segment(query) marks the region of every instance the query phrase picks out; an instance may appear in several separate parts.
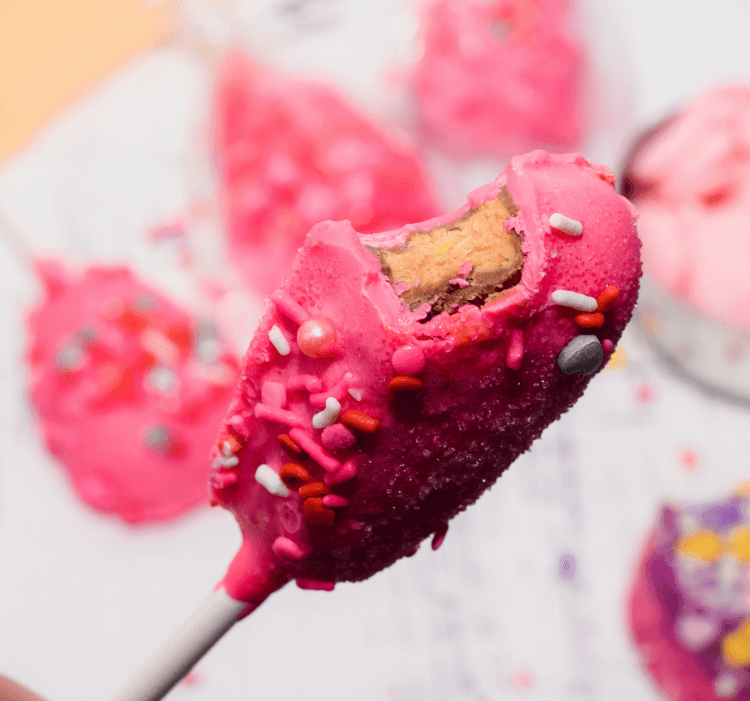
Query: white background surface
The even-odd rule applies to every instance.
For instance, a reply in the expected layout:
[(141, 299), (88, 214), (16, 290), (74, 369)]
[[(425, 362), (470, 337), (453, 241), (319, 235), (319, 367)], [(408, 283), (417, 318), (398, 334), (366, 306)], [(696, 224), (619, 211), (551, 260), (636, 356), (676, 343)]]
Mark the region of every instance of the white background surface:
[[(191, 685), (182, 684), (169, 696), (177, 701), (243, 700), (370, 701), (547, 701), (656, 699), (631, 647), (625, 623), (625, 594), (640, 545), (661, 500), (722, 498), (738, 481), (750, 478), (750, 411), (714, 402), (661, 372), (635, 335), (625, 340), (628, 364), (598, 375), (581, 401), (469, 511), (453, 521), (444, 546), (434, 554), (429, 546), (365, 583), (337, 586), (335, 593), (305, 592), (288, 585), (227, 636), (198, 666)], [(24, 153), (0, 167), (0, 361), (4, 378), (0, 390), (0, 671), (21, 680), (52, 701), (108, 699), (206, 597), (240, 542), (232, 517), (219, 510), (199, 510), (173, 524), (134, 529), (82, 507), (70, 488), (63, 471), (45, 451), (26, 397), (24, 315), (41, 290), (29, 266), (30, 255), (56, 252), (73, 261), (123, 261), (187, 304), (200, 305), (194, 286), (198, 273), (222, 271), (222, 256), (214, 251), (197, 269), (181, 269), (172, 250), (149, 241), (146, 229), (187, 212), (200, 186), (200, 135), (211, 86), (206, 61), (174, 45), (140, 58), (47, 127)], [(639, 129), (718, 80), (750, 80), (750, 0), (579, 0), (578, 27), (598, 66), (591, 115), (597, 127), (584, 151), (588, 157), (617, 166), (628, 140)], [(331, 76), (376, 117), (410, 128), (409, 101), (382, 80), (383, 74), (412, 56), (410, 3), (405, 0), (245, 0), (220, 6), (188, 2), (189, 20), (216, 42), (232, 28), (266, 61), (285, 70), (313, 70)], [(497, 164), (451, 165), (433, 154), (430, 159), (447, 207), (457, 205), (465, 190), (496, 174)], [(561, 557), (575, 558), (575, 577), (560, 577)], [(696, 469), (684, 469), (685, 450), (698, 456)], [(258, 305), (248, 301), (245, 326), (257, 316)], [(237, 343), (245, 343), (247, 328), (239, 326)]]

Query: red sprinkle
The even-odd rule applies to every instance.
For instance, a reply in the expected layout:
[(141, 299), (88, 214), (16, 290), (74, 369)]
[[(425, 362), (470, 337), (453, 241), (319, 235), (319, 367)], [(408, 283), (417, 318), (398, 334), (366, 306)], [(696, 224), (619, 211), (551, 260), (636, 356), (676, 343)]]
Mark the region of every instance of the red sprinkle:
[(607, 285), (597, 298), (597, 312), (603, 312), (610, 308), (611, 306), (618, 297), (620, 292), (617, 286)]
[(316, 497), (306, 499), (303, 503), (303, 508), (305, 517), (308, 523), (312, 525), (322, 525), (330, 528), (334, 524), (335, 513), (333, 510), (323, 505), (322, 498)]
[(575, 316), (574, 321), (576, 325), (582, 328), (598, 328), (603, 326), (605, 320), (603, 314), (598, 312), (594, 313), (583, 313)]
[(335, 582), (322, 580), (318, 580), (310, 578), (297, 578), (296, 581), (297, 586), (301, 589), (308, 590), (333, 591), (335, 586)]
[(231, 452), (231, 453), (235, 454), (242, 449), (243, 445), (237, 437), (232, 434), (224, 434), (218, 439), (218, 444), (219, 450), (222, 450), (224, 443), (227, 443)]
[(304, 485), (299, 488), (299, 495), (302, 499), (306, 499), (314, 497), (321, 497), (330, 493), (330, 489), (322, 482), (311, 482)]
[(287, 453), (293, 457), (298, 457), (302, 452), (301, 448), (286, 434), (278, 434), (278, 440), (281, 446)]
[(340, 418), (341, 422), (347, 427), (368, 433), (373, 433), (378, 430), (381, 422), (377, 419), (366, 414), (358, 410), (347, 410)]
[(312, 478), (308, 470), (301, 465), (294, 463), (287, 463), (281, 468), (280, 477), (284, 484), (292, 489), (296, 489), (310, 482)]
[(400, 376), (395, 376), (390, 382), (388, 386), (389, 391), (396, 392), (416, 392), (423, 389), (423, 383), (418, 377)]

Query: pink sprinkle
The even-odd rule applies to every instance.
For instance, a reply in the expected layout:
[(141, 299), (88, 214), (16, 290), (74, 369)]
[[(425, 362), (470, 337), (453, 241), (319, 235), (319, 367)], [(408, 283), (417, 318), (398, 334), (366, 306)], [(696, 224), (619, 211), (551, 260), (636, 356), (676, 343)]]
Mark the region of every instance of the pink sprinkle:
[(458, 278), (458, 277), (450, 280), (449, 279), (449, 283), (456, 285), (460, 288), (464, 288), (469, 286), (469, 282), (461, 278)]
[(255, 407), (254, 412), (256, 417), (267, 420), (287, 425), (291, 427), (304, 425), (301, 419), (295, 412), (272, 407), (258, 402)]
[(215, 489), (220, 490), (237, 483), (238, 479), (237, 472), (227, 471), (218, 472), (214, 471), (211, 476), (211, 484)]
[(640, 401), (646, 403), (652, 401), (654, 393), (652, 388), (648, 383), (643, 383), (637, 387), (636, 392), (636, 398)]
[(444, 541), (448, 530), (448, 524), (445, 524), (437, 530), (435, 532), (432, 539), (431, 546), (434, 551), (440, 548)]
[(306, 590), (333, 591), (335, 586), (335, 582), (326, 581), (308, 578), (297, 578), (296, 583), (299, 588)]
[(513, 370), (518, 370), (520, 369), (524, 351), (523, 342), (524, 344), (523, 332), (519, 329), (514, 329), (511, 333), (510, 341), (507, 353), (506, 363), (508, 367)]
[(532, 673), (527, 667), (518, 667), (513, 675), (513, 684), (515, 687), (526, 688), (531, 687), (533, 679)]
[(395, 285), (394, 289), (397, 295), (401, 295), (412, 288), (412, 286), (402, 282), (400, 282)]
[(609, 353), (614, 347), (614, 343), (609, 339), (605, 339), (601, 342), (604, 353)]
[(417, 345), (408, 344), (397, 349), (392, 356), (392, 365), (394, 370), (398, 373), (404, 375), (417, 375), (425, 368), (425, 357), (423, 351)]
[(300, 324), (309, 318), (309, 315), (301, 305), (300, 305), (285, 292), (281, 290), (277, 290), (271, 294), (270, 298), (278, 308), (294, 322)]
[(290, 539), (285, 537), (277, 537), (273, 543), (272, 548), (273, 552), (278, 558), (292, 560), (299, 560), (304, 557), (304, 553), (296, 543)]
[(354, 381), (354, 377), (351, 373), (347, 372), (331, 387), (324, 392), (315, 393), (310, 395), (309, 401), (313, 406), (321, 408), (325, 406), (327, 397), (334, 397), (337, 401), (342, 402), (347, 396), (349, 388)]
[(323, 505), (327, 507), (335, 508), (340, 507), (345, 507), (349, 505), (349, 501), (345, 498), (339, 495), (333, 494), (330, 494), (323, 496), (322, 501)]
[(699, 467), (699, 454), (693, 449), (687, 448), (682, 450), (679, 456), (680, 462), (683, 469), (688, 472), (693, 472)]
[(312, 393), (315, 392), (321, 392), (323, 388), (323, 384), (319, 378), (313, 375), (307, 374), (303, 374), (303, 375), (291, 376), (287, 382), (287, 389), (294, 391), (305, 390)]
[(473, 264), (467, 261), (461, 266), (457, 272), (457, 277), (465, 277), (470, 274), (473, 268)]
[(317, 462), (328, 472), (337, 472), (341, 467), (341, 463), (330, 455), (308, 434), (300, 428), (292, 428), (289, 432), (290, 438), (300, 446), (311, 458)]
[(281, 409), (286, 405), (286, 390), (283, 384), (276, 382), (268, 381), (263, 383), (261, 390), (261, 399), (263, 404), (274, 408)]
[(349, 448), (354, 445), (356, 441), (356, 437), (352, 431), (344, 425), (340, 423), (336, 423), (324, 428), (321, 435), (321, 441), (324, 447), (329, 450), (344, 450)]
[(353, 461), (351, 460), (345, 462), (337, 472), (330, 474), (326, 474), (324, 477), (324, 483), (329, 486), (333, 486), (344, 483), (355, 477), (357, 473), (357, 469)]
[(192, 669), (185, 675), (181, 681), (181, 684), (187, 687), (194, 687), (200, 685), (202, 682), (202, 675), (194, 669)]

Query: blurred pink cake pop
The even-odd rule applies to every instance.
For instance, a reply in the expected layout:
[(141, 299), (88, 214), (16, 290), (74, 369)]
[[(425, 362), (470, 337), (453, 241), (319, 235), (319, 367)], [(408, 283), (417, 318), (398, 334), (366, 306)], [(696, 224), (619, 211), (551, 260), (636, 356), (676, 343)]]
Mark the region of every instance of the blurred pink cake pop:
[(207, 457), (237, 377), (238, 362), (210, 322), (198, 322), (162, 294), (138, 281), (126, 267), (90, 267), (78, 274), (68, 273), (60, 264), (46, 260), (36, 264), (47, 295), (29, 315), (31, 391), (47, 446), (69, 471), (76, 493), (96, 510), (115, 513), (130, 523), (166, 520), (206, 501)]
[(398, 227), (410, 221), (434, 217), (440, 210), (430, 184), (416, 153), (404, 142), (375, 125), (334, 90), (323, 83), (286, 78), (258, 68), (237, 53), (229, 58), (219, 74), (216, 98), (216, 157), (224, 191), (223, 199), (231, 259), (250, 288), (267, 295), (280, 284), (311, 225), (325, 219), (348, 220), (361, 231), (372, 232)]
[(427, 6), (424, 35), (424, 53), (416, 69), (415, 82), (421, 129), (429, 141), (437, 148), (457, 156), (493, 155), (506, 156), (540, 147), (560, 151), (577, 145), (582, 131), (579, 94), (582, 51), (567, 29), (567, 0), (436, 0)]

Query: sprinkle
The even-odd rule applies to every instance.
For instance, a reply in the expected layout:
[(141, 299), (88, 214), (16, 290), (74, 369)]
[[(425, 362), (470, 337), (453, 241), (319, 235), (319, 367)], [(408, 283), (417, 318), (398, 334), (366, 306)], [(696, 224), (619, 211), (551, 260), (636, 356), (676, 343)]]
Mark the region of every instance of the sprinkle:
[(681, 467), (688, 472), (693, 472), (698, 468), (699, 458), (697, 451), (691, 448), (685, 448), (680, 452), (678, 457)]
[(306, 499), (303, 503), (303, 510), (306, 521), (311, 525), (320, 525), (330, 527), (334, 524), (335, 512), (331, 509), (323, 505), (322, 498), (316, 497)]
[(654, 393), (653, 389), (650, 385), (646, 383), (642, 383), (637, 387), (636, 392), (636, 398), (640, 401), (646, 403), (652, 401), (654, 397)]
[(333, 591), (335, 586), (335, 582), (320, 580), (309, 578), (298, 578), (295, 580), (298, 587), (305, 590)]
[(290, 539), (285, 537), (277, 537), (272, 545), (272, 551), (279, 559), (295, 560), (299, 560), (304, 557), (304, 553), (296, 543)]
[(462, 265), (456, 273), (458, 277), (465, 277), (470, 274), (473, 268), (473, 264), (467, 261)]
[(330, 493), (330, 489), (322, 482), (311, 482), (304, 485), (299, 488), (299, 494), (300, 498), (305, 499), (316, 497), (321, 497)]
[(360, 390), (356, 389), (348, 388), (348, 392), (351, 396), (353, 398), (357, 401), (361, 401), (362, 397), (362, 394)]
[(256, 417), (267, 420), (287, 425), (291, 427), (303, 425), (302, 419), (294, 412), (287, 410), (271, 407), (261, 403), (255, 404), (254, 412)]
[(265, 381), (261, 388), (261, 400), (263, 404), (274, 408), (281, 409), (286, 405), (286, 390), (283, 384), (277, 382)]
[(449, 241), (438, 245), (434, 247), (435, 250), (438, 255), (441, 255), (447, 252), (456, 242)]
[(308, 434), (300, 428), (292, 428), (289, 433), (291, 439), (295, 441), (311, 458), (317, 462), (328, 472), (335, 472), (340, 469), (341, 463), (330, 455)]
[(572, 236), (581, 236), (583, 229), (582, 224), (578, 221), (569, 218), (559, 213), (553, 213), (549, 218), (549, 223), (552, 228)]
[(280, 445), (285, 451), (293, 457), (299, 456), (302, 452), (301, 448), (286, 434), (279, 434), (277, 437)]
[(212, 463), (211, 467), (214, 469), (230, 469), (236, 466), (240, 462), (236, 456), (226, 456), (220, 455), (215, 458)]
[(551, 296), (552, 300), (558, 305), (568, 307), (585, 312), (593, 312), (597, 310), (597, 300), (591, 296), (564, 289), (556, 289)]
[(256, 481), (264, 487), (272, 494), (285, 498), (289, 496), (290, 492), (277, 473), (267, 464), (262, 464), (256, 469), (255, 476)]
[(230, 433), (227, 433), (220, 437), (217, 447), (226, 458), (230, 455), (235, 454), (241, 450), (243, 446), (242, 442), (234, 435)]
[(277, 325), (273, 325), (268, 334), (269, 339), (281, 356), (288, 356), (291, 350), (289, 343), (278, 326)]
[(692, 614), (686, 614), (679, 617), (675, 624), (675, 632), (682, 643), (690, 650), (694, 652), (698, 652), (706, 647), (714, 641), (720, 632), (717, 622), (708, 617)]
[(590, 375), (597, 371), (603, 362), (603, 353), (600, 341), (595, 335), (579, 335), (574, 338), (562, 349), (557, 358), (558, 365), (563, 373), (567, 375), (576, 374)]
[(271, 301), (285, 314), (293, 321), (299, 325), (309, 318), (308, 312), (285, 292), (281, 290), (277, 290), (270, 295)]
[(735, 529), (729, 536), (730, 552), (736, 559), (745, 564), (750, 563), (750, 528), (743, 526)]
[(714, 680), (714, 691), (719, 698), (724, 698), (729, 699), (734, 698), (739, 690), (739, 683), (735, 675), (727, 673), (723, 673)]
[(341, 408), (341, 404), (333, 397), (328, 397), (326, 401), (325, 408), (321, 411), (315, 414), (312, 418), (312, 426), (317, 429), (322, 429), (336, 422), (338, 418)]
[(743, 667), (750, 664), (750, 621), (745, 621), (735, 630), (726, 635), (721, 642), (722, 653), (725, 661), (731, 666), (737, 668)]
[(328, 397), (332, 397), (340, 402), (344, 400), (349, 386), (354, 381), (354, 377), (350, 372), (346, 372), (334, 385), (324, 392), (320, 392), (310, 395), (309, 401), (313, 406), (320, 407), (325, 407)]
[(388, 390), (392, 392), (416, 392), (421, 390), (424, 386), (422, 381), (418, 378), (400, 375), (393, 378), (389, 383)]
[(337, 472), (324, 475), (324, 482), (329, 486), (333, 486), (344, 483), (355, 477), (357, 473), (357, 468), (351, 460), (344, 463), (340, 469)]
[(341, 417), (341, 421), (344, 425), (357, 430), (368, 433), (374, 433), (380, 426), (381, 422), (377, 419), (365, 413), (358, 410), (347, 410)]
[(615, 285), (607, 285), (597, 298), (597, 311), (603, 312), (610, 308), (611, 306), (618, 297), (620, 293), (619, 289)]
[(292, 489), (298, 489), (303, 485), (311, 481), (311, 476), (308, 470), (301, 465), (294, 463), (287, 463), (282, 466), (280, 474), (280, 478), (286, 485)]
[(436, 530), (434, 534), (431, 542), (431, 546), (434, 552), (435, 551), (440, 548), (444, 541), (448, 531), (448, 524), (446, 523)]
[(328, 494), (322, 497), (322, 501), (324, 506), (334, 508), (341, 508), (349, 506), (349, 501), (345, 498), (339, 495), (333, 494)]
[(408, 344), (397, 349), (392, 356), (392, 365), (394, 370), (398, 373), (404, 375), (418, 375), (424, 368), (426, 362), (424, 352), (417, 345)]
[(323, 384), (319, 378), (313, 375), (307, 374), (292, 376), (287, 382), (287, 389), (292, 391), (305, 390), (311, 393), (321, 392), (323, 388)]
[(676, 550), (682, 555), (692, 559), (707, 562), (715, 562), (719, 557), (723, 549), (721, 539), (714, 533), (707, 530), (701, 530), (691, 535), (682, 537), (678, 539), (676, 546)]
[(321, 436), (321, 441), (324, 447), (329, 450), (345, 450), (353, 446), (356, 442), (356, 436), (344, 425), (340, 423), (335, 423), (323, 429)]
[(469, 282), (462, 278), (457, 277), (449, 280), (450, 285), (451, 284), (456, 285), (460, 288), (464, 288), (469, 286)]
[(236, 472), (221, 472), (219, 473), (212, 473), (210, 478), (211, 484), (216, 490), (221, 490), (238, 482), (238, 476)]
[(608, 353), (613, 350), (614, 346), (614, 343), (609, 339), (604, 339), (600, 342), (602, 343), (602, 348), (604, 353)]
[(85, 358), (85, 354), (78, 346), (72, 345), (59, 347), (55, 357), (55, 369), (61, 373), (67, 373), (76, 371), (81, 367)]
[(599, 328), (603, 326), (605, 321), (603, 314), (598, 312), (596, 313), (585, 313), (579, 314), (574, 317), (574, 323), (581, 328)]
[(301, 324), (297, 333), (297, 342), (302, 353), (312, 358), (327, 358), (334, 354), (338, 345), (338, 335), (333, 321), (325, 317), (317, 317), (308, 319)]
[(525, 667), (518, 667), (513, 675), (513, 686), (520, 688), (527, 688), (531, 686), (533, 681), (532, 671)]
[(510, 341), (507, 352), (506, 361), (507, 367), (513, 370), (518, 370), (520, 369), (524, 351), (524, 341), (523, 332), (519, 329), (514, 329), (511, 333)]

